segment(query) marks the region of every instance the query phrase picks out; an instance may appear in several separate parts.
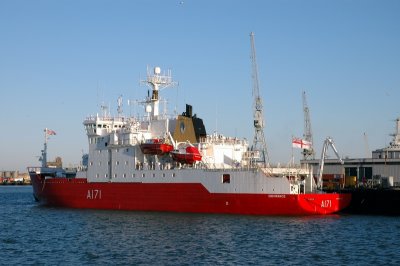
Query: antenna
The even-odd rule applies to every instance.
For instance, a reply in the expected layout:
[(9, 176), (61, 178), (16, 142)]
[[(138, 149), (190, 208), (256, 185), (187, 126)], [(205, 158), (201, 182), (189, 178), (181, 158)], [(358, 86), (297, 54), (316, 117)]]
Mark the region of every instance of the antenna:
[(307, 149), (303, 149), (303, 159), (306, 160), (312, 158), (310, 159), (315, 159), (315, 152), (313, 146), (313, 141), (312, 130), (311, 125), (310, 112), (309, 108), (307, 104), (306, 93), (307, 92), (303, 91), (302, 96), (303, 103), (304, 121), (304, 131), (303, 135), (304, 139), (305, 140), (310, 143), (310, 147)]
[(100, 107), (101, 107), (103, 115), (103, 117), (108, 117), (109, 116), (108, 113), (108, 106), (103, 103)]
[(260, 153), (259, 156), (258, 163), (265, 167), (269, 164), (269, 159), (264, 133), (264, 124), (263, 109), (262, 100), (260, 95), (258, 73), (258, 68), (256, 60), (256, 52), (254, 38), (254, 33), (252, 32), (250, 33), (251, 49), (252, 73), (253, 88), (252, 93), (254, 98), (253, 107), (254, 129), (255, 130), (254, 135), (252, 150)]
[(123, 107), (123, 101), (122, 96), (121, 94), (118, 98), (117, 102), (118, 106), (117, 108), (118, 116), (121, 117), (123, 112), (122, 105)]

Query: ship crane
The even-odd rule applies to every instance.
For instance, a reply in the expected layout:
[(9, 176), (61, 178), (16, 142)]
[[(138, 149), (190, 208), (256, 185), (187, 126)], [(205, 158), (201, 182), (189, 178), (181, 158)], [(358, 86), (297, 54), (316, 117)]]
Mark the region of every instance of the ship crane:
[(333, 149), (334, 152), (341, 164), (343, 164), (344, 163), (340, 156), (339, 155), (337, 150), (331, 137), (327, 137), (324, 142), (319, 165), (318, 175), (318, 179), (317, 188), (321, 190), (322, 190), (322, 178), (324, 165), (326, 157), (327, 150), (329, 146)]
[(310, 147), (306, 149), (303, 149), (303, 153), (302, 151), (304, 161), (305, 160), (310, 159), (314, 159), (315, 157), (315, 153), (313, 145), (313, 140), (311, 124), (310, 113), (310, 112), (309, 108), (307, 104), (306, 94), (304, 90), (303, 93), (302, 97), (303, 103), (304, 123), (304, 131), (303, 135), (304, 139), (305, 140), (310, 143)]
[(259, 83), (258, 74), (258, 69), (256, 59), (256, 52), (254, 38), (254, 33), (252, 32), (250, 33), (251, 47), (252, 75), (253, 87), (252, 93), (254, 98), (253, 107), (254, 129), (255, 130), (254, 135), (252, 151), (259, 156), (253, 156), (258, 158), (257, 162), (260, 166), (265, 167), (269, 164), (269, 159), (264, 133), (264, 123), (263, 110), (262, 99), (260, 95)]

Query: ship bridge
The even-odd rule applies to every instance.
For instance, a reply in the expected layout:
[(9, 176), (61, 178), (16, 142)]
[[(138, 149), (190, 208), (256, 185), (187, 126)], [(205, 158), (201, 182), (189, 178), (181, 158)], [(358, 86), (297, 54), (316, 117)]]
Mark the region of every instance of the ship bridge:
[(112, 132), (120, 130), (125, 127), (125, 118), (123, 117), (108, 117), (90, 116), (83, 122), (87, 135), (90, 136), (103, 136), (108, 134)]

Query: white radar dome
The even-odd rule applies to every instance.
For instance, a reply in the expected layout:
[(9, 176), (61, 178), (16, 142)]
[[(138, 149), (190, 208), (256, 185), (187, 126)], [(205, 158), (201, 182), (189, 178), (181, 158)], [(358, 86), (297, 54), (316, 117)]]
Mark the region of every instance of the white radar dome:
[(146, 107), (146, 111), (147, 113), (151, 113), (152, 111), (152, 106), (151, 105), (147, 105)]
[(154, 70), (155, 75), (156, 74), (160, 74), (161, 72), (161, 71), (160, 67), (155, 67)]

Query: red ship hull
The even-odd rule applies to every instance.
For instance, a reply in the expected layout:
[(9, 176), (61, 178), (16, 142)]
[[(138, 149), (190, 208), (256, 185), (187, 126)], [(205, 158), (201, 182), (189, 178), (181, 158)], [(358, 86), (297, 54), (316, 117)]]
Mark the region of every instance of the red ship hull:
[(31, 175), (34, 195), (37, 200), (47, 205), (74, 208), (109, 209), (145, 211), (161, 211), (203, 213), (237, 214), (256, 215), (305, 215), (328, 214), (338, 212), (349, 205), (351, 198), (351, 194), (256, 194), (234, 193), (209, 193), (202, 184), (183, 183), (88, 183), (86, 178), (55, 178), (45, 179), (39, 175)]

